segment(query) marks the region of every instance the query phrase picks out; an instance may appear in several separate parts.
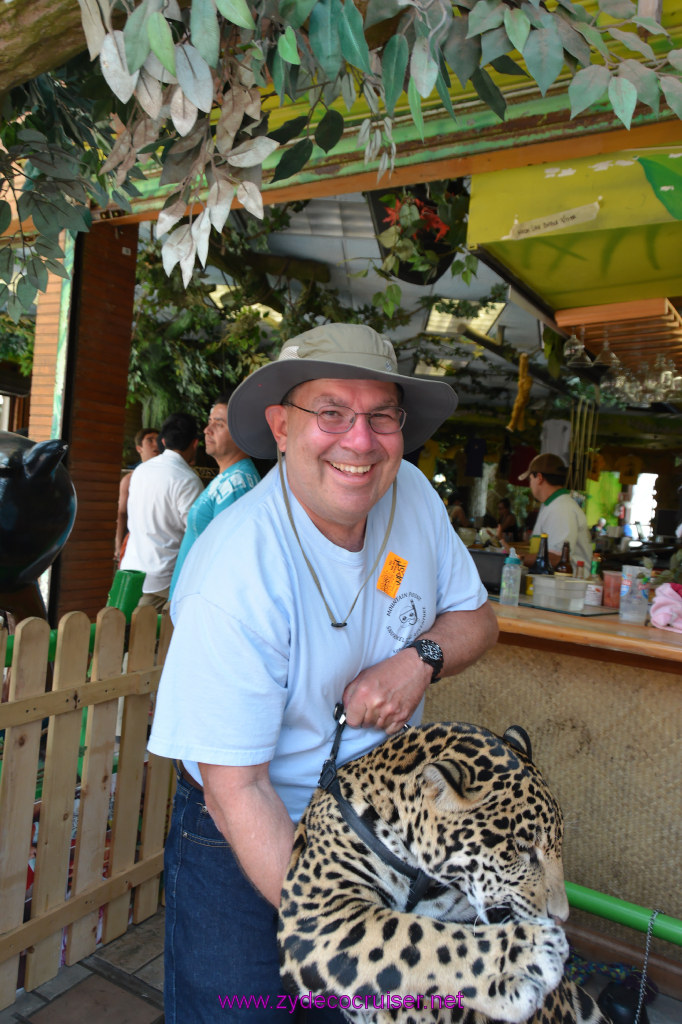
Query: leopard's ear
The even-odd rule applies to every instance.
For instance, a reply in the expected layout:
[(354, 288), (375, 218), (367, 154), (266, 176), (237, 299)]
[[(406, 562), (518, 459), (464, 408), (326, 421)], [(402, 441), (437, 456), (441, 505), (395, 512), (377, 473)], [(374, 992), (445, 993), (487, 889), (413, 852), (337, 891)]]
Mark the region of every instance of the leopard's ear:
[(473, 765), (447, 759), (425, 765), (419, 774), (425, 796), (430, 797), (442, 810), (467, 810), (483, 801), (491, 789), (492, 775), (487, 771), (485, 778), (479, 778)]
[(503, 733), (503, 738), (506, 743), (526, 756), (532, 762), (532, 747), (530, 739), (526, 731), (520, 725), (512, 725)]

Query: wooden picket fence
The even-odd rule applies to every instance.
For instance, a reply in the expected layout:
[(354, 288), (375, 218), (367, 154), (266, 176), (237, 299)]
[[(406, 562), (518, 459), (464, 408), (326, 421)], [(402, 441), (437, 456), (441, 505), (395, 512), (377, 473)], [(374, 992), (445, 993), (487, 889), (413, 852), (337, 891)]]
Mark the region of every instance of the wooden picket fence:
[[(164, 615), (157, 641), (157, 614), (153, 608), (140, 608), (132, 615), (126, 667), (123, 671), (127, 622), (122, 612), (112, 607), (99, 612), (92, 642), (90, 619), (81, 611), (66, 614), (59, 626), (50, 686), (48, 659), (50, 632), (47, 622), (28, 618), (17, 627), (9, 683), (9, 701), (0, 704), (0, 729), (5, 730), (0, 782), (0, 1010), (14, 1002), (18, 983), (30, 991), (56, 975), (61, 963), (73, 964), (95, 951), (99, 929), (101, 941), (108, 942), (125, 932), (131, 919), (136, 924), (155, 913), (159, 905), (164, 843), (174, 782), (171, 762), (146, 753), (151, 706), (173, 627)], [(5, 664), (7, 633), (0, 631), (0, 666)], [(26, 886), (33, 865), (32, 893)], [(109, 822), (113, 791), (113, 817)]]

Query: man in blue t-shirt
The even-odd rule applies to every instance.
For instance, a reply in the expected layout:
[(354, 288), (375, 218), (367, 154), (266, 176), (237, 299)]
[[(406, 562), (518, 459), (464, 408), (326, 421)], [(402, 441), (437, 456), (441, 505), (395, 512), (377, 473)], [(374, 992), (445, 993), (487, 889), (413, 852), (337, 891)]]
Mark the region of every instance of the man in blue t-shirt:
[(219, 473), (202, 492), (189, 510), (186, 531), (179, 551), (170, 589), (172, 595), (185, 559), (194, 542), (218, 514), (246, 493), (259, 482), (260, 476), (253, 462), (237, 445), (233, 440), (227, 424), (227, 409), (230, 396), (235, 389), (233, 388), (218, 395), (210, 411), (208, 422), (204, 429), (205, 451), (218, 463)]

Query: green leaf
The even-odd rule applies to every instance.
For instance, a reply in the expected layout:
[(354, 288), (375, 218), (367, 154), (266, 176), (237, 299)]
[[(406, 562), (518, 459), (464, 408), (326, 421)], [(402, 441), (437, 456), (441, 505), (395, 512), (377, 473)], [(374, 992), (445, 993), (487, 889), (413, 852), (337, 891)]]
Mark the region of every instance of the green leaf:
[(12, 211), (9, 203), (4, 200), (0, 200), (0, 235), (4, 234), (10, 225), (12, 217)]
[(620, 64), (618, 71), (619, 76), (624, 76), (635, 86), (639, 100), (651, 108), (654, 113), (658, 116), (660, 105), (660, 90), (658, 76), (654, 70), (633, 59), (627, 59)]
[(278, 128), (268, 133), (269, 137), (273, 139), (282, 145), (287, 143), (299, 135), (302, 130), (308, 123), (308, 116), (300, 116), (286, 122)]
[(309, 16), (317, 0), (283, 0), (279, 8), (280, 14), (283, 21), (288, 24), (294, 29), (300, 28)]
[(13, 322), (18, 323), (24, 311), (29, 312), (32, 301), (32, 298), (24, 309), (20, 298), (17, 293), (11, 293), (7, 302), (7, 312)]
[(423, 115), (421, 107), (421, 98), (414, 82), (410, 77), (408, 88), (408, 100), (414, 124), (418, 131), (421, 139), (424, 140), (424, 126)]
[(665, 56), (666, 61), (677, 70), (682, 70), (682, 49), (672, 49)]
[(278, 48), (272, 52), (271, 58), (269, 62), (273, 85), (281, 103), (283, 103), (284, 99), (286, 84), (286, 66), (279, 53)]
[(599, 0), (599, 9), (603, 12), (615, 18), (631, 19), (637, 12), (637, 7), (629, 0)]
[[(507, 54), (511, 48), (511, 44), (506, 30), (503, 25), (498, 29), (493, 29), (488, 32), (484, 32), (480, 39), (480, 67), (484, 68)], [(512, 66), (514, 62), (511, 57), (507, 57)]]
[(240, 27), (251, 30), (255, 29), (256, 26), (253, 17), (245, 0), (216, 0), (217, 7), (221, 14), (230, 22)]
[(301, 61), (299, 54), (295, 32), (291, 26), (287, 26), (284, 33), (279, 36), (277, 44), (278, 52), (283, 61), (293, 65), (300, 65)]
[(501, 74), (512, 76), (520, 76), (529, 77), (527, 72), (523, 68), (507, 55), (503, 55), (490, 62), (494, 70)]
[(469, 38), (498, 27), (503, 24), (506, 5), (500, 0), (479, 0), (471, 11), (468, 18), (468, 30), (467, 34)]
[(555, 18), (556, 27), (564, 49), (567, 53), (571, 55), (584, 67), (588, 66), (591, 62), (591, 51), (584, 38), (568, 21), (560, 15)]
[(556, 26), (550, 28), (536, 29), (531, 32), (525, 46), (524, 56), (528, 70), (537, 83), (543, 96), (558, 76), (563, 66), (564, 60), (563, 47)]
[(218, 64), (220, 40), (220, 31), (216, 9), (215, 0), (192, 0), (190, 19), (190, 30), (192, 42), (207, 64), (212, 68), (216, 68)]
[(315, 142), (325, 153), (334, 148), (341, 138), (344, 130), (344, 117), (337, 111), (329, 108), (326, 112), (315, 130)]
[(147, 20), (147, 31), (151, 49), (163, 66), (170, 74), (175, 75), (176, 71), (175, 58), (175, 49), (170, 27), (166, 19), (160, 12), (156, 11), (151, 14)]
[(128, 69), (131, 73), (140, 69), (146, 59), (150, 49), (150, 42), (146, 24), (150, 11), (148, 4), (144, 1), (131, 12), (126, 21), (123, 31), (126, 60)]
[[(342, 68), (343, 60), (338, 28), (338, 18), (334, 8), (333, 0), (319, 0), (310, 14), (309, 27), (309, 43), (318, 63), (330, 81), (334, 81)], [(336, 5), (337, 12), (340, 5), (336, 0)]]
[(64, 253), (58, 242), (53, 238), (42, 235), (36, 239), (34, 245), (35, 251), (46, 259), (51, 258), (57, 260), (64, 258)]
[(46, 266), (50, 272), (64, 279), (69, 279), (70, 275), (68, 270), (64, 267), (63, 263), (55, 259), (50, 258), (46, 258), (45, 263)]
[(589, 45), (593, 48), (606, 60), (610, 60), (609, 53), (601, 34), (594, 26), (587, 24), (576, 24), (574, 28), (585, 38)]
[(41, 257), (34, 256), (27, 261), (26, 268), (27, 279), (38, 291), (45, 292), (48, 282), (48, 272)]
[(178, 84), (187, 98), (201, 111), (210, 112), (213, 102), (213, 75), (207, 63), (195, 47), (188, 43), (182, 43), (177, 48), (175, 61)]
[(490, 76), (484, 69), (479, 68), (473, 74), (471, 80), (474, 87), (480, 99), (503, 121), (506, 114), (506, 102), (503, 95)]
[(638, 52), (647, 58), (651, 60), (655, 59), (655, 55), (651, 46), (645, 42), (634, 32), (628, 32), (613, 28), (609, 28), (610, 35), (616, 40), (620, 42), (632, 51)]
[(611, 76), (607, 68), (601, 65), (593, 64), (588, 67), (580, 70), (571, 81), (568, 88), (568, 93), (571, 104), (571, 118), (575, 117), (584, 110), (601, 99), (607, 91)]
[(397, 101), (403, 90), (405, 78), (409, 57), (409, 48), (407, 40), (404, 35), (398, 34), (390, 38), (385, 47), (382, 57), (382, 75), (384, 90), (385, 105), (389, 115), (393, 115)]
[(590, 15), (586, 12), (584, 8), (572, 2), (572, 0), (558, 0), (559, 5), (571, 13), (574, 17), (576, 19), (584, 22), (589, 21)]
[(348, 0), (342, 5), (337, 1), (336, 8), (340, 13), (340, 19), (338, 24), (341, 51), (345, 59), (353, 66), (358, 68), (367, 74), (371, 71), (368, 45), (365, 39), (361, 12), (355, 6), (352, 0)]
[(449, 92), (448, 86), (441, 70), (439, 73), (436, 82), (436, 88), (440, 99), (444, 107), (453, 120), (456, 120), (454, 110)]
[(14, 271), (14, 252), (8, 241), (0, 245), (0, 280), (11, 281)]
[(24, 310), (28, 311), (32, 305), (35, 299), (37, 293), (37, 289), (35, 285), (31, 284), (27, 277), (21, 277), (16, 288), (16, 295), (19, 302)]
[(664, 35), (669, 36), (669, 32), (659, 23), (653, 17), (643, 16), (635, 16), (630, 20), (635, 24), (643, 28), (652, 35)]
[(467, 19), (463, 17), (458, 17), (453, 19), (448, 32), (447, 38), (443, 46), (443, 51), (448, 64), (464, 88), (479, 66), (481, 51), (480, 37), (467, 38)]
[(682, 119), (682, 83), (679, 79), (663, 74), (660, 78), (660, 85), (667, 103), (677, 116)]
[(674, 165), (680, 161), (674, 161), (666, 154), (656, 154), (646, 157), (640, 157), (639, 161), (656, 196), (675, 220), (682, 220), (682, 170)]
[(630, 128), (631, 121), (637, 102), (637, 91), (634, 85), (624, 77), (612, 77), (608, 89), (608, 95), (615, 114), (619, 118), (626, 128)]
[(504, 26), (508, 37), (512, 44), (519, 53), (523, 53), (524, 48), (530, 31), (530, 23), (525, 13), (520, 9), (506, 7), (504, 14)]
[(313, 144), (311, 140), (306, 138), (301, 140), (283, 154), (276, 167), (272, 180), (272, 182), (285, 179), (299, 172), (305, 165), (311, 156), (313, 148)]

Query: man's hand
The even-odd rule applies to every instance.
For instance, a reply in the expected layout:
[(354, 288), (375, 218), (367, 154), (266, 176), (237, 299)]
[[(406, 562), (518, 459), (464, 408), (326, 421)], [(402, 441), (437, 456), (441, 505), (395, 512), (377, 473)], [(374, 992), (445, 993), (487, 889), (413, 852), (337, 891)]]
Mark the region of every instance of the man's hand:
[(415, 650), (411, 649), (401, 651), (376, 665), (362, 671), (345, 689), (343, 699), (349, 725), (353, 727), (376, 727), (382, 729), (389, 735), (400, 730), (409, 719), (419, 704), (431, 680), (433, 669), (419, 658)]
[[(385, 730), (387, 734), (395, 733), (408, 721), (420, 702), (431, 681), (433, 669), (421, 660), (413, 647), (398, 652), (388, 659), (362, 671), (345, 689), (343, 699), (349, 725), (353, 727), (376, 727)], [(487, 602), (475, 611), (454, 611), (441, 614), (422, 635), (436, 641), (443, 648), (444, 658), (442, 676), (452, 676), (462, 671), (474, 662), (496, 642), (498, 633), (497, 619), (488, 601)]]

